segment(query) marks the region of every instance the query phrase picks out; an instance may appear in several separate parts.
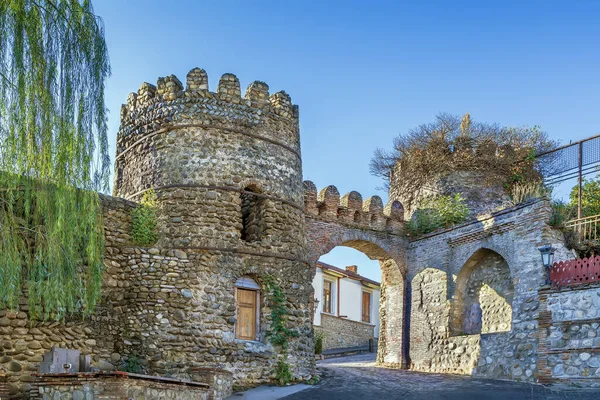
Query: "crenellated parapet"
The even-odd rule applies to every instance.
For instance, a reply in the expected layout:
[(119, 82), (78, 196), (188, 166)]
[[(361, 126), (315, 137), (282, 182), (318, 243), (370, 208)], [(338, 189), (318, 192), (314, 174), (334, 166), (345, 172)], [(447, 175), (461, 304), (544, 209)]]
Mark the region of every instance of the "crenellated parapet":
[(330, 221), (335, 221), (358, 228), (399, 232), (404, 224), (404, 211), (400, 202), (392, 201), (384, 206), (382, 200), (379, 196), (372, 196), (364, 200), (360, 193), (353, 191), (341, 196), (337, 188), (332, 185), (326, 187), (318, 191), (313, 182), (304, 180), (304, 198), (305, 212), (307, 216)]
[(268, 85), (261, 81), (253, 81), (243, 93), (238, 77), (230, 73), (222, 74), (215, 92), (211, 91), (206, 70), (194, 67), (183, 80), (171, 75), (159, 78), (155, 84), (143, 82), (136, 93), (130, 93), (121, 110), (121, 123), (117, 136), (114, 195), (137, 200), (146, 189), (189, 187), (226, 187), (241, 191), (249, 182), (258, 187), (262, 193), (275, 196), (297, 204), (302, 203), (302, 186), (298, 107), (292, 104), (290, 96), (284, 90), (270, 95)]
[[(137, 145), (140, 139), (147, 135), (182, 125), (189, 125), (228, 129), (232, 131), (247, 132), (290, 147), (298, 153), (300, 148), (298, 121), (298, 107), (292, 104), (291, 98), (286, 92), (282, 91), (269, 95), (269, 85), (260, 81), (251, 82), (243, 97), (239, 80), (234, 74), (226, 73), (220, 79), (216, 92), (209, 91), (208, 76), (205, 70), (195, 67), (187, 74), (185, 86), (175, 75), (159, 78), (156, 85), (144, 82), (136, 93), (130, 93), (126, 103), (121, 106), (121, 124), (117, 137), (117, 157), (132, 146)], [(259, 133), (253, 132), (254, 128), (259, 128), (264, 125), (269, 125)]]

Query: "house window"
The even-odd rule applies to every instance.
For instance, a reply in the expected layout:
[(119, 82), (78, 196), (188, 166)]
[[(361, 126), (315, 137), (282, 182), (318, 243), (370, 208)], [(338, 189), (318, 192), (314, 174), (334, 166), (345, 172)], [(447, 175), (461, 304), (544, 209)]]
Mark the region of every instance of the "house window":
[(328, 313), (332, 313), (332, 282), (330, 281), (325, 280), (323, 286), (323, 312)]
[(244, 340), (258, 340), (260, 292), (258, 284), (249, 277), (241, 277), (236, 282), (235, 294), (237, 314), (235, 330), (236, 334), (236, 338)]
[(371, 293), (362, 291), (362, 321), (370, 323), (371, 321)]
[(240, 235), (241, 239), (248, 242), (252, 242), (261, 240), (263, 225), (262, 219), (263, 217), (264, 199), (254, 195), (260, 193), (258, 189), (252, 185), (244, 189), (240, 196), (241, 203), (242, 225), (242, 229)]

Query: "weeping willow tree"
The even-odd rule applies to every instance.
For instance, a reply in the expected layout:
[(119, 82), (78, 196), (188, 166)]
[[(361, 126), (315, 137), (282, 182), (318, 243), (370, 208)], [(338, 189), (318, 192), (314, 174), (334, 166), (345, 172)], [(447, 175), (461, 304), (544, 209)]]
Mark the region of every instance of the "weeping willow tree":
[(107, 147), (106, 108), (104, 102), (104, 83), (110, 72), (102, 22), (94, 14), (89, 0), (0, 0), (0, 308), (17, 309), (24, 298), (28, 298), (28, 307), (31, 318), (61, 319), (70, 314), (82, 312), (86, 314), (92, 313), (99, 297), (102, 271), (103, 235), (99, 198), (96, 192), (108, 190), (109, 162)]

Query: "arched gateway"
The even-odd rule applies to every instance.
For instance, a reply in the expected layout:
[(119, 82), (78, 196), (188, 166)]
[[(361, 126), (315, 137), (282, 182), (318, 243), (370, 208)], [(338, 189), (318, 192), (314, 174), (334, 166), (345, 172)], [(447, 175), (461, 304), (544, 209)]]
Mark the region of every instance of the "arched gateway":
[(403, 223), (403, 207), (398, 201), (392, 202), (384, 207), (381, 198), (374, 196), (364, 201), (359, 193), (353, 191), (341, 197), (335, 186), (328, 186), (318, 193), (314, 184), (309, 181), (304, 181), (308, 261), (314, 266), (319, 258), (337, 246), (351, 247), (380, 262), (382, 273), (380, 305), (380, 326), (378, 356), (378, 362), (389, 365), (407, 367), (407, 340), (404, 327), (406, 290), (404, 277), (406, 273), (406, 257), (407, 239), (401, 234)]

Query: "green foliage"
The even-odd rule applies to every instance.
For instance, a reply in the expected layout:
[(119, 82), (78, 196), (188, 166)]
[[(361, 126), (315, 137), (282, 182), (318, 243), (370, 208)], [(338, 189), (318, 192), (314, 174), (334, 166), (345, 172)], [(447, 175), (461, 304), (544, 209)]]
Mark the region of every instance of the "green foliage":
[(285, 294), (281, 288), (270, 275), (264, 277), (263, 281), (266, 288), (269, 304), (271, 311), (271, 325), (270, 329), (267, 333), (270, 342), (274, 345), (281, 346), (284, 354), (286, 353), (289, 345), (288, 340), (290, 338), (299, 336), (298, 332), (287, 328), (286, 317), (289, 313), (289, 311), (286, 306), (287, 298)]
[[(600, 177), (595, 179), (584, 179), (582, 187), (582, 216), (591, 216), (600, 214)], [(578, 201), (578, 185), (575, 185), (572, 189), (570, 195), (570, 206), (577, 209)]]
[(289, 311), (286, 306), (287, 298), (280, 286), (275, 282), (272, 276), (266, 275), (263, 279), (268, 298), (269, 306), (271, 310), (271, 326), (266, 335), (272, 344), (281, 347), (283, 358), (279, 360), (275, 370), (275, 380), (280, 385), (284, 385), (289, 383), (293, 380), (293, 376), (290, 371), (290, 366), (286, 363), (285, 359), (289, 345), (288, 339), (299, 336), (298, 332), (287, 328), (286, 322)]
[(100, 294), (104, 249), (101, 210), (96, 191), (108, 189), (109, 168), (104, 83), (110, 71), (102, 24), (94, 14), (89, 1), (59, 0), (0, 0), (0, 263), (0, 308), (17, 309), (24, 285), (28, 288), (30, 318), (59, 319), (82, 310), (86, 314), (92, 313)]
[(276, 367), (275, 372), (275, 380), (279, 386), (283, 386), (288, 384), (293, 381), (293, 376), (290, 370), (290, 366), (283, 360), (279, 360)]
[(322, 354), (323, 346), (323, 342), (325, 337), (325, 333), (322, 331), (315, 331), (314, 334), (314, 338), (315, 354)]
[(152, 189), (144, 193), (141, 201), (138, 205), (132, 212), (132, 231), (131, 233), (133, 241), (140, 246), (149, 246), (154, 244), (158, 240), (157, 227), (157, 215), (156, 194)]
[(464, 200), (460, 194), (444, 196), (443, 195), (425, 198), (421, 202), (418, 209), (414, 212), (411, 218), (406, 225), (409, 233), (414, 236), (425, 234), (441, 228), (452, 226), (466, 221), (469, 215), (470, 211)]
[(132, 373), (140, 373), (144, 372), (144, 368), (142, 364), (141, 360), (137, 355), (133, 355), (129, 357), (123, 362), (123, 363), (120, 369), (120, 371)]
[(564, 201), (558, 200), (551, 201), (552, 211), (549, 222), (548, 222), (550, 226), (557, 228), (563, 228), (565, 223), (576, 216), (576, 206), (575, 208), (570, 204), (565, 203)]

